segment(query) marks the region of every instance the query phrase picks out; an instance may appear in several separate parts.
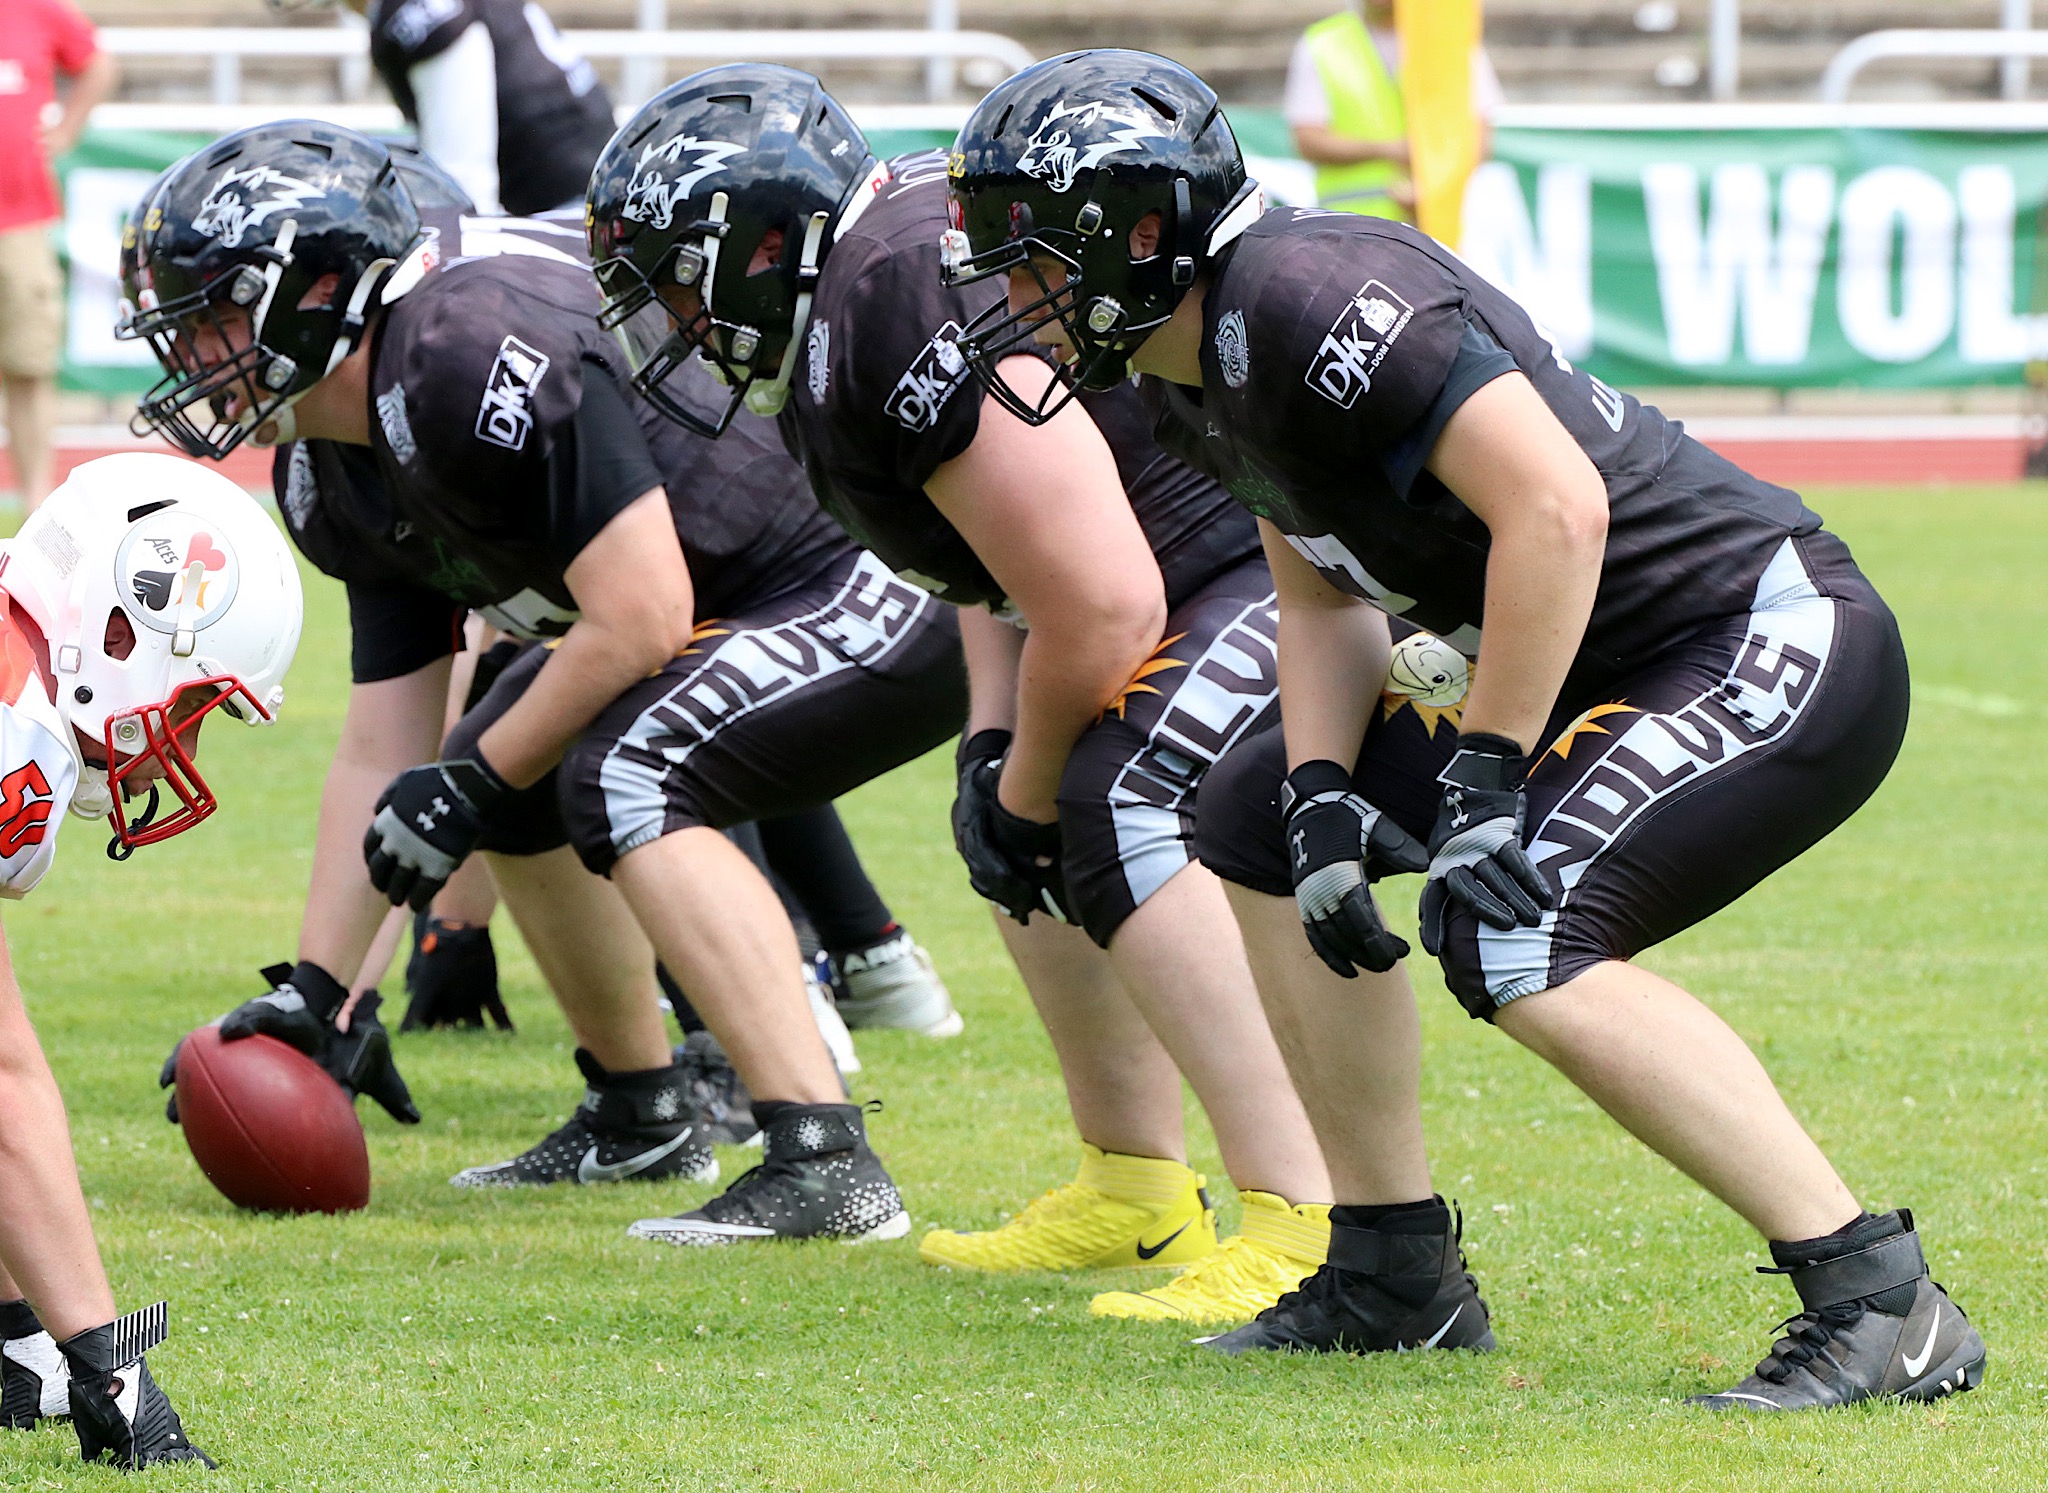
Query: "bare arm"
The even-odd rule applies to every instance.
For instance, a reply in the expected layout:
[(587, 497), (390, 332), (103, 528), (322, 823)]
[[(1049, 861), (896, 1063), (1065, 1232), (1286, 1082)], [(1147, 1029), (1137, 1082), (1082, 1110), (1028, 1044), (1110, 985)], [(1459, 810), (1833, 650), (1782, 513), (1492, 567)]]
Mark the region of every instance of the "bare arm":
[(1278, 668), (1289, 770), (1310, 760), (1329, 759), (1349, 769), (1356, 760), (1387, 672), (1390, 653), (1389, 630), (1382, 612), (1328, 584), (1268, 521), (1261, 519), (1259, 527), (1280, 603)]
[(693, 588), (665, 495), (660, 488), (650, 490), (609, 521), (571, 562), (564, 575), (580, 614), (520, 699), (483, 733), (477, 744), (487, 762), (513, 787), (529, 787), (557, 763), (566, 747), (599, 713), (629, 687), (662, 667), (689, 643), (694, 606)]
[(111, 54), (101, 51), (94, 54), (74, 79), (63, 101), (60, 119), (45, 133), (44, 144), (47, 156), (52, 160), (74, 149), (78, 144), (92, 111), (112, 94), (118, 84), (120, 75), (118, 63)]
[(1584, 636), (1603, 569), (1609, 498), (1598, 471), (1523, 375), (1515, 373), (1493, 380), (1464, 403), (1447, 423), (1426, 465), (1491, 531), (1479, 665), (1462, 718), (1463, 731), (1507, 736), (1532, 751)]
[(434, 759), (439, 752), (451, 661), (447, 657), (402, 677), (352, 686), (343, 727), (322, 792), (312, 876), (298, 945), (298, 958), (316, 963), (344, 985), (350, 985), (390, 905), (368, 880), (360, 843), (379, 796), (397, 773)]
[(1406, 139), (1374, 141), (1338, 133), (1326, 125), (1298, 125), (1293, 127), (1293, 135), (1297, 150), (1302, 158), (1314, 164), (1329, 165), (1346, 165), (1388, 160), (1406, 169), (1411, 158)]
[(1016, 722), (1018, 681), (1025, 638), (1023, 631), (978, 607), (961, 608), (960, 618), (963, 648), (969, 679), (969, 707), (966, 735), (989, 729), (1013, 730)]
[[(1125, 685), (1160, 639), (1166, 612), (1162, 578), (1121, 484), (1108, 444), (1080, 404), (1072, 402), (1043, 427), (1026, 426), (990, 397), (984, 400), (978, 432), (967, 451), (940, 467), (926, 484), (929, 496), (980, 557), (1029, 625), (1019, 662), (1015, 735), (999, 787), (1000, 802), (1013, 814), (1045, 824), (1057, 819), (1057, 785), (1074, 742)], [(1005, 376), (1030, 397), (1052, 373), (1035, 358), (1017, 357), (1000, 365)]]

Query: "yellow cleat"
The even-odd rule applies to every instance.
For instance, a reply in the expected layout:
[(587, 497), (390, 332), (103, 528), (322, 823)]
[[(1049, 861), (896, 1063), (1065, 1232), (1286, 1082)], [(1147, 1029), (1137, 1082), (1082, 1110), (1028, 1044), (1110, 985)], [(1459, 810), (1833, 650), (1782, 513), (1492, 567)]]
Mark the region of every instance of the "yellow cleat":
[(1216, 1250), (1215, 1215), (1204, 1190), (1204, 1179), (1180, 1162), (1106, 1152), (1084, 1142), (1084, 1156), (1076, 1179), (1041, 1196), (997, 1229), (975, 1232), (935, 1230), (923, 1236), (918, 1251), (926, 1263), (986, 1272), (1054, 1271), (1187, 1265)]
[(1115, 1291), (1098, 1294), (1089, 1305), (1092, 1316), (1192, 1323), (1239, 1323), (1249, 1321), (1299, 1285), (1326, 1261), (1329, 1239), (1329, 1205), (1321, 1204), (1288, 1205), (1282, 1198), (1266, 1192), (1243, 1191), (1244, 1214), (1240, 1233), (1157, 1289), (1143, 1292)]

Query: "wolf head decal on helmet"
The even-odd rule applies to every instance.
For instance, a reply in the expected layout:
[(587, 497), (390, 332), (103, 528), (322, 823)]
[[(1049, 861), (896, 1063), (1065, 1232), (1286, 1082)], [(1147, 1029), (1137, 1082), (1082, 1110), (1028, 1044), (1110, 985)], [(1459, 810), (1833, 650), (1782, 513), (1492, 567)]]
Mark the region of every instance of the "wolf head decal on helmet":
[[(1214, 92), (1187, 68), (1148, 53), (1105, 49), (1066, 54), (1032, 66), (995, 87), (975, 109), (958, 137), (949, 172), (953, 225), (944, 238), (947, 280), (959, 285), (1001, 273), (1011, 278), (1012, 295), (973, 320), (959, 344), (993, 394), (1022, 419), (1040, 424), (1082, 389), (1108, 388), (1128, 375), (1131, 355), (1181, 302), (1203, 262), (1261, 209), (1259, 197)], [(1026, 395), (1004, 382), (997, 364), (1045, 343), (1056, 328), (1071, 357), (1041, 395)], [(1134, 253), (1132, 231), (1156, 213), (1156, 248)]]
[[(875, 166), (861, 131), (814, 77), (785, 67), (738, 64), (701, 71), (659, 93), (616, 133), (595, 166), (585, 213), (591, 257), (605, 298), (601, 322), (625, 348), (635, 386), (669, 418), (713, 437), (725, 429), (742, 403), (763, 416), (780, 411), (800, 355), (813, 289), (831, 245), (831, 230)], [(684, 370), (694, 354), (727, 388), (710, 409), (683, 393)]]
[(153, 428), (190, 455), (217, 459), (279, 418), (356, 347), (377, 304), (413, 281), (436, 252), (387, 149), (340, 126), (302, 120), (261, 125), (229, 135), (171, 167), (139, 207), (134, 254), (123, 261), (133, 278), (118, 335), (148, 340), (166, 374), (138, 406), (137, 425)]

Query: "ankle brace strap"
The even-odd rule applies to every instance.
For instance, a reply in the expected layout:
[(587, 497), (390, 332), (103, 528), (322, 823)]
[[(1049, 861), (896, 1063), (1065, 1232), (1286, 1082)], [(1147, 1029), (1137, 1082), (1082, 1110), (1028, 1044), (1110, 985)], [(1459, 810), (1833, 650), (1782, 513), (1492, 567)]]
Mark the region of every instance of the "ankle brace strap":
[(1447, 1250), (1452, 1247), (1448, 1234), (1427, 1234), (1395, 1233), (1332, 1223), (1327, 1263), (1340, 1269), (1368, 1275), (1388, 1277), (1442, 1278)]
[(1879, 1294), (1888, 1289), (1911, 1284), (1928, 1272), (1917, 1232), (1909, 1230), (1875, 1242), (1858, 1251), (1829, 1260), (1786, 1268), (1760, 1269), (1760, 1273), (1780, 1273), (1788, 1275), (1805, 1309), (1812, 1311)]
[(854, 1104), (796, 1106), (782, 1112), (764, 1130), (764, 1156), (769, 1159), (802, 1159), (855, 1149), (866, 1142), (861, 1109)]

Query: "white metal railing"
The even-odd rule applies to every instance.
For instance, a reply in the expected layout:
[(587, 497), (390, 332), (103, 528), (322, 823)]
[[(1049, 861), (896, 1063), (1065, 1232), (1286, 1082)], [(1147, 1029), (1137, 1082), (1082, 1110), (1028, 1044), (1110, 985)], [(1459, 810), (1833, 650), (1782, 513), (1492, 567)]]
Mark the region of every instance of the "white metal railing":
[[(635, 66), (636, 86), (657, 75), (648, 70), (664, 61), (921, 61), (927, 64), (927, 85), (951, 88), (952, 68), (961, 62), (992, 62), (1006, 75), (1031, 65), (1037, 58), (1022, 44), (998, 33), (952, 29), (877, 29), (693, 30), (584, 30), (563, 32), (565, 40), (586, 58), (622, 59)], [(367, 32), (358, 26), (292, 28), (108, 27), (98, 33), (102, 48), (121, 58), (207, 58), (210, 63), (212, 104), (229, 107), (241, 103), (242, 67), (245, 58), (331, 60), (341, 69), (341, 94), (350, 95), (351, 71), (360, 69), (367, 54)]]
[(1819, 98), (1825, 104), (1845, 103), (1855, 78), (1869, 64), (1884, 59), (2019, 59), (2048, 58), (2048, 30), (1897, 29), (1871, 32), (1848, 43), (1829, 61), (1820, 79)]

